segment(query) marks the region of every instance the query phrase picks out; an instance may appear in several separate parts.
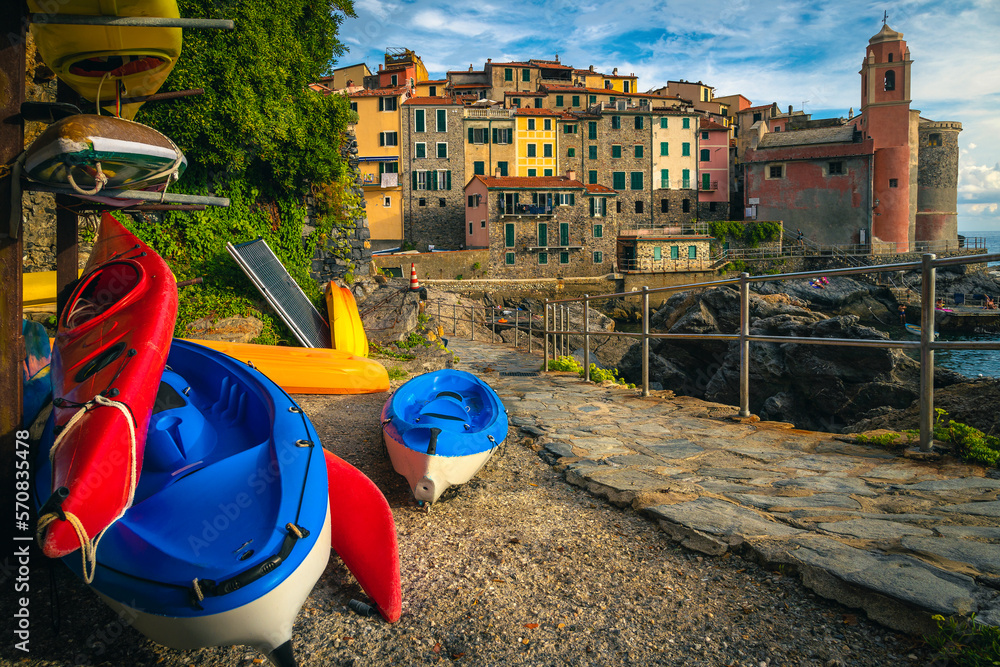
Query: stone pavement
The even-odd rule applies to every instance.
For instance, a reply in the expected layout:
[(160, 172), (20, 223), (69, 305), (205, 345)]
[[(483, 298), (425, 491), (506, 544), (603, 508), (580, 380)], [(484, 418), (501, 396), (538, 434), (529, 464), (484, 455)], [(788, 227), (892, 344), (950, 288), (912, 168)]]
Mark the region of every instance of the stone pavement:
[(945, 456), (918, 457), (874, 446), (854, 444), (851, 437), (794, 429), (790, 424), (736, 419), (737, 408), (659, 392), (643, 399), (636, 390), (587, 384), (571, 373), (538, 374), (542, 357), (499, 345), (453, 338), (448, 345), (461, 361), (455, 366), (475, 373), (496, 389), (508, 409), (511, 423), (534, 440), (541, 453), (563, 471), (567, 481), (621, 506), (629, 506), (657, 523), (671, 537), (690, 549), (716, 556), (732, 550), (763, 563), (798, 573), (805, 585), (821, 595), (863, 610), (882, 624), (901, 631), (919, 633), (933, 629), (932, 614), (975, 614), (980, 621), (1000, 626), (1000, 479), (984, 476), (985, 470)]

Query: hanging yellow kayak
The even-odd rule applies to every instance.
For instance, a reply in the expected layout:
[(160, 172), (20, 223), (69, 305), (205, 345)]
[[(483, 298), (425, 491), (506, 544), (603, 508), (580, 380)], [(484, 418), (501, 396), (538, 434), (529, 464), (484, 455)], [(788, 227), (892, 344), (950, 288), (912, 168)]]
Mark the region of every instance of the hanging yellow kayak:
[[(43, 60), (59, 77), (85, 99), (96, 103), (99, 97), (104, 108), (115, 109), (118, 97), (135, 97), (152, 95), (159, 89), (174, 66), (181, 50), (182, 32), (181, 28), (67, 25), (33, 22), (31, 30)], [(42, 14), (91, 15), (178, 18), (179, 14), (176, 0), (62, 0), (57, 3), (28, 0), (30, 12)], [(123, 105), (120, 116), (131, 120), (142, 103)]]

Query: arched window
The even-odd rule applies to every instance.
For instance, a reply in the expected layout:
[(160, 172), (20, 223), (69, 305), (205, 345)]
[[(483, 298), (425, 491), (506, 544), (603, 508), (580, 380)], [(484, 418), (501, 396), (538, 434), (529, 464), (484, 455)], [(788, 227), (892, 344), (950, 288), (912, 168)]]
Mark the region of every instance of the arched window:
[(891, 91), (895, 89), (895, 73), (892, 69), (885, 72), (884, 87), (884, 91)]

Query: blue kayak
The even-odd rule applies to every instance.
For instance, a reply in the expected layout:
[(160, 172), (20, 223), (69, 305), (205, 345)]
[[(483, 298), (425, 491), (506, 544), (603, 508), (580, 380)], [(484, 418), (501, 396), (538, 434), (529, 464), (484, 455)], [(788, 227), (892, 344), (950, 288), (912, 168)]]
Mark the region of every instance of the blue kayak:
[(383, 439), (395, 470), (406, 478), (417, 500), (434, 503), (448, 487), (467, 482), (482, 468), (506, 437), (508, 428), (507, 412), (495, 391), (476, 376), (464, 371), (446, 369), (417, 376), (399, 387), (385, 404), (382, 414)]
[[(168, 647), (185, 649), (237, 644), (254, 645), (281, 667), (294, 665), (291, 640), (293, 620), (328, 562), (331, 544), (326, 462), (318, 437), (308, 418), (286, 393), (259, 372), (219, 352), (191, 343), (174, 339), (150, 421), (142, 470), (132, 507), (100, 536), (91, 586), (113, 607), (149, 638)], [(39, 480), (49, 479), (47, 450), (39, 457)], [(84, 577), (80, 556), (73, 554), (62, 560)], [(48, 498), (53, 490), (39, 487), (37, 497)]]

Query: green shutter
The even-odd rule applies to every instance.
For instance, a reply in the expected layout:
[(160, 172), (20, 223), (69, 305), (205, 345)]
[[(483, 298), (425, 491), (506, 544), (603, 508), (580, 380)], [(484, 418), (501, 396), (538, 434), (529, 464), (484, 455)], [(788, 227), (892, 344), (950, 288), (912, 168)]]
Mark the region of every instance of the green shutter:
[(538, 230), (538, 245), (544, 247), (548, 246), (547, 231), (547, 223), (539, 223)]
[(657, 246), (653, 248), (653, 259), (656, 260), (660, 260), (661, 258), (661, 247)]
[(469, 128), (468, 129), (468, 144), (472, 144), (474, 140), (474, 131), (472, 127), (471, 127)]
[(569, 223), (560, 223), (560, 246), (569, 246)]
[(711, 178), (710, 174), (706, 173), (702, 175), (702, 190), (710, 190), (710, 178)]
[(415, 111), (415, 132), (425, 132), (425, 110), (419, 109)]
[(597, 151), (598, 149), (596, 145), (592, 145), (588, 147), (588, 159), (594, 160), (598, 159)]
[(621, 145), (612, 145), (612, 158), (621, 158), (622, 154)]
[(447, 128), (446, 127), (446, 110), (442, 109), (438, 109), (436, 113), (436, 128), (435, 128), (437, 132), (445, 132)]
[(563, 99), (564, 99), (562, 95), (557, 95), (556, 98), (556, 103), (555, 103), (557, 107), (562, 107), (563, 105)]
[(669, 187), (669, 169), (661, 169), (661, 188), (665, 188)]
[(661, 156), (665, 156), (669, 155), (669, 151), (668, 142), (660, 142), (660, 154)]
[(418, 186), (418, 181), (417, 172), (415, 169), (412, 173), (412, 190), (416, 190)]
[(575, 94), (572, 98), (572, 106), (575, 107), (579, 107), (580, 105), (580, 96), (576, 95)]
[(507, 223), (505, 226), (505, 247), (514, 247), (514, 223)]
[(591, 197), (589, 201), (590, 216), (593, 217), (595, 216), (595, 198)]
[(598, 174), (597, 170), (590, 170), (588, 173), (588, 184), (597, 184), (597, 178)]
[(613, 172), (613, 188), (616, 190), (624, 190), (626, 186), (626, 176), (625, 172)]
[(591, 120), (588, 124), (588, 139), (597, 139), (597, 122)]
[(569, 204), (571, 205), (575, 205), (575, 193), (570, 193), (569, 198)]
[(643, 172), (631, 172), (630, 177), (630, 186), (632, 190), (643, 190)]
[(642, 158), (643, 156), (643, 146), (641, 145), (635, 145), (634, 149), (635, 157), (638, 158)]
[(667, 117), (661, 117), (660, 120), (660, 125), (661, 129), (667, 129), (668, 127), (668, 121)]
[(452, 189), (451, 178), (451, 171), (449, 170), (447, 171), (446, 172), (446, 187), (447, 191)]

